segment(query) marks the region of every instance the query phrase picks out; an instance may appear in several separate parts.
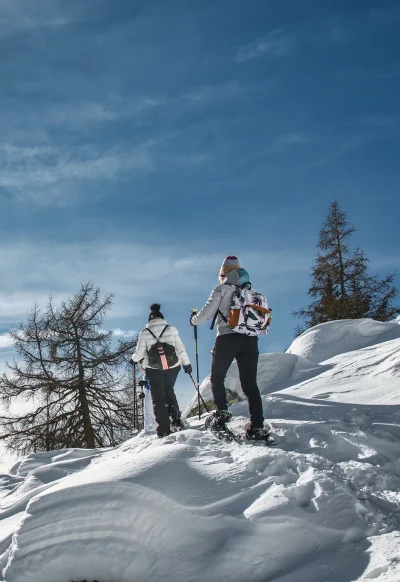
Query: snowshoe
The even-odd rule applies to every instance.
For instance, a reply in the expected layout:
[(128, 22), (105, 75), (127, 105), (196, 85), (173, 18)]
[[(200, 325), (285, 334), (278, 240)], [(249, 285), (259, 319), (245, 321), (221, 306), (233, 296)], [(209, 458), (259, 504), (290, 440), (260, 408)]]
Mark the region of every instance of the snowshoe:
[(178, 432), (186, 429), (188, 427), (182, 419), (178, 419), (170, 423), (170, 429), (171, 433)]
[(270, 446), (275, 444), (275, 442), (271, 435), (269, 431), (264, 428), (254, 428), (250, 425), (248, 425), (245, 432), (241, 437), (243, 441), (254, 443), (259, 443), (267, 445), (265, 446)]
[(230, 421), (233, 415), (227, 411), (216, 411), (208, 416), (205, 421), (205, 428), (211, 432), (216, 437), (221, 440), (225, 440), (229, 442), (238, 441), (238, 436), (229, 429), (225, 424)]
[(215, 411), (206, 419), (205, 424), (206, 428), (210, 428), (225, 427), (226, 423), (227, 423), (232, 419), (232, 414), (226, 410), (220, 411)]
[(181, 418), (181, 413), (178, 407), (176, 406), (172, 406), (168, 407), (170, 423), (170, 429), (171, 433), (186, 429), (186, 427), (184, 422)]

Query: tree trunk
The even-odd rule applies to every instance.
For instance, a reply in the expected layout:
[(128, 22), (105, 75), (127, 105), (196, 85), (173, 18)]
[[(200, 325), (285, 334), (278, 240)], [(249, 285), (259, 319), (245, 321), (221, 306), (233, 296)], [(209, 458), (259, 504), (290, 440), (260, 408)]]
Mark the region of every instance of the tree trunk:
[(46, 451), (50, 451), (51, 449), (50, 436), (50, 423), (49, 402), (49, 394), (47, 391), (46, 396)]
[(344, 276), (344, 272), (343, 261), (339, 230), (337, 222), (337, 218), (336, 211), (335, 212), (335, 226), (337, 241), (340, 269), (340, 284), (342, 297), (343, 299), (346, 295)]
[(86, 393), (84, 372), (80, 342), (76, 327), (74, 327), (75, 333), (77, 352), (78, 371), (79, 377), (78, 383), (79, 399), (83, 421), (86, 444), (87, 448), (95, 449), (95, 437), (91, 420), (89, 407)]

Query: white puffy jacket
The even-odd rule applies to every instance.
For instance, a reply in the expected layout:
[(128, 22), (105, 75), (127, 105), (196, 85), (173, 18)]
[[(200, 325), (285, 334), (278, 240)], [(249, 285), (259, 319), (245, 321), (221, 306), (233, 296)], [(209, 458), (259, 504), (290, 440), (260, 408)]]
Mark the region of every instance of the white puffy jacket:
[(135, 352), (130, 361), (137, 362), (143, 361), (141, 365), (143, 369), (150, 367), (148, 364), (147, 352), (157, 341), (149, 331), (145, 330), (149, 328), (158, 339), (167, 324), (168, 326), (162, 336), (160, 341), (167, 343), (174, 346), (179, 360), (177, 364), (171, 367), (185, 366), (190, 364), (190, 360), (187, 354), (183, 343), (176, 328), (171, 326), (170, 327), (165, 319), (155, 318), (148, 323), (145, 328), (140, 332)]

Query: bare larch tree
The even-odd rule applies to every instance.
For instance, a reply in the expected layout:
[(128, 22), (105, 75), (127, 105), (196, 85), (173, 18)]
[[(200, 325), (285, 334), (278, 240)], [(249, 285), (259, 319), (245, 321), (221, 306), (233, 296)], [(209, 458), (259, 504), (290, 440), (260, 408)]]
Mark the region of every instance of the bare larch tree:
[(100, 290), (87, 282), (73, 298), (56, 307), (51, 297), (45, 313), (35, 306), (30, 314), (26, 323), (11, 331), (18, 357), (0, 378), (0, 399), (6, 411), (0, 418), (0, 425), (3, 432), (0, 436), (10, 451), (26, 452), (74, 447), (89, 448), (115, 446), (130, 436), (133, 428), (132, 406), (126, 394), (123, 380), (126, 375), (127, 357), (135, 350), (136, 338), (131, 341), (119, 341), (117, 347), (112, 348), (112, 332), (102, 329), (104, 318), (112, 305), (112, 296), (101, 297)]

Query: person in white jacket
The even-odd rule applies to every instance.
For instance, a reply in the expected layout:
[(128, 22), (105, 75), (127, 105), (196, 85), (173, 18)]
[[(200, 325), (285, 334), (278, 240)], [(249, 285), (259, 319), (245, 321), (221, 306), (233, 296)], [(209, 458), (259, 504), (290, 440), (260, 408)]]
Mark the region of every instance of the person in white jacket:
[(182, 365), (185, 373), (191, 374), (192, 367), (183, 343), (176, 328), (169, 325), (160, 311), (161, 305), (153, 304), (150, 309), (149, 321), (145, 328), (140, 332), (135, 352), (131, 358), (131, 363), (140, 363), (150, 383), (154, 414), (157, 425), (157, 433), (159, 437), (167, 436), (171, 430), (170, 424), (178, 427), (182, 426), (181, 415), (174, 389), (175, 383)]

